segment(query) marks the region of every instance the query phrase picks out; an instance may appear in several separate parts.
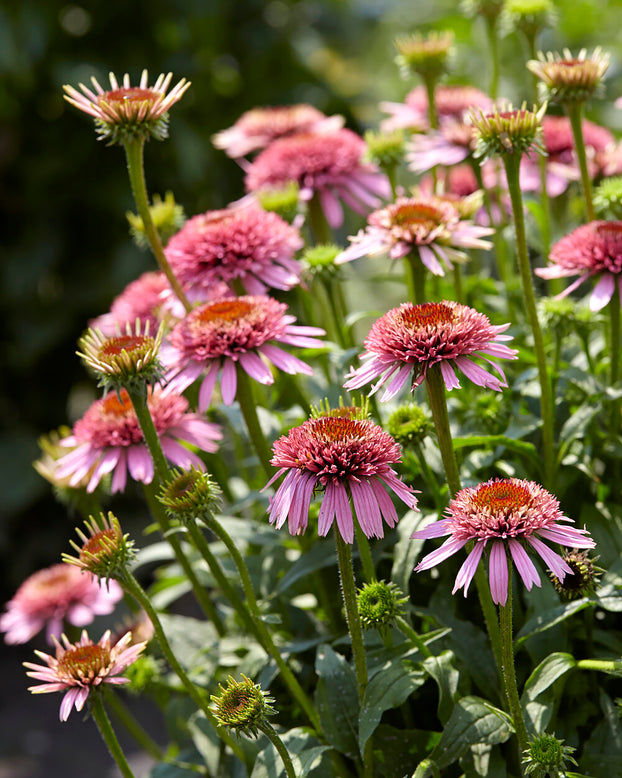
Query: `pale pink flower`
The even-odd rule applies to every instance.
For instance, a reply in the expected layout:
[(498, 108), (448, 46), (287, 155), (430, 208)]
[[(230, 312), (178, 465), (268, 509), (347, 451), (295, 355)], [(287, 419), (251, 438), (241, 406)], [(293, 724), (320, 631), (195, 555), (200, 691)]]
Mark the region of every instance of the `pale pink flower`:
[(298, 230), (275, 213), (264, 211), (254, 203), (239, 207), (207, 212), (189, 219), (178, 233), (171, 238), (165, 250), (167, 258), (175, 275), (185, 288), (200, 289), (207, 293), (220, 283), (232, 288), (235, 282), (239, 282), (249, 294), (263, 294), (270, 288), (288, 290), (300, 282), (301, 265), (293, 258), (296, 251), (302, 247), (303, 241)]
[[(69, 485), (77, 484), (90, 471), (91, 476), (85, 490), (91, 493), (106, 474), (112, 473), (111, 489), (112, 493), (125, 490), (128, 472), (134, 480), (147, 484), (152, 482), (154, 475), (154, 465), (127, 391), (123, 389), (119, 394), (111, 393), (94, 402), (73, 428), (73, 435), (63, 439), (62, 444), (74, 448), (67, 455), (56, 461), (58, 477), (70, 477)], [(181, 468), (195, 467), (204, 470), (204, 465), (199, 456), (183, 444), (191, 444), (206, 452), (215, 452), (218, 447), (216, 441), (222, 438), (221, 429), (198, 414), (188, 412), (188, 400), (167, 389), (156, 388), (148, 394), (148, 407), (164, 453), (171, 463)]]
[(60, 708), (60, 721), (66, 721), (74, 707), (77, 711), (81, 711), (89, 696), (100, 684), (111, 684), (115, 685), (129, 683), (129, 679), (119, 675), (137, 659), (146, 646), (146, 642), (131, 644), (132, 636), (129, 631), (113, 645), (110, 631), (106, 631), (98, 643), (94, 643), (84, 629), (79, 641), (72, 644), (63, 633), (60, 644), (55, 638), (56, 649), (55, 657), (36, 650), (36, 655), (45, 662), (45, 666), (27, 662), (22, 663), (29, 671), (26, 675), (44, 683), (28, 688), (33, 693), (65, 692)]
[(231, 127), (213, 135), (212, 140), (215, 147), (223, 150), (231, 158), (238, 159), (266, 147), (275, 140), (298, 133), (334, 131), (343, 127), (344, 117), (337, 115), (328, 117), (316, 108), (305, 103), (283, 106), (258, 107), (245, 112)]
[(176, 325), (169, 336), (169, 347), (164, 347), (161, 353), (162, 361), (168, 369), (168, 386), (182, 392), (205, 372), (198, 395), (198, 407), (200, 411), (208, 409), (218, 375), (222, 371), (221, 386), (222, 400), (228, 406), (234, 401), (237, 388), (236, 368), (237, 364), (253, 379), (265, 385), (273, 384), (274, 377), (266, 360), (288, 374), (302, 373), (310, 376), (314, 370), (308, 365), (275, 344), (283, 344), (306, 348), (316, 348), (322, 344), (315, 337), (325, 334), (324, 330), (314, 327), (294, 325), (295, 317), (286, 314), (286, 305), (266, 296), (243, 296), (207, 303), (195, 309)]
[(437, 166), (452, 166), (465, 161), (474, 150), (476, 141), (473, 127), (463, 121), (449, 118), (441, 122), (438, 130), (413, 135), (408, 142), (405, 158), (408, 164), (409, 169), (416, 173), (423, 173)]
[[(516, 360), (518, 352), (502, 344), (513, 337), (502, 334), (511, 324), (492, 325), (486, 316), (465, 305), (450, 301), (435, 303), (414, 304), (409, 302), (391, 310), (375, 322), (364, 344), (367, 351), (360, 357), (364, 364), (356, 370), (352, 368), (344, 387), (349, 390), (357, 389), (379, 378), (369, 395), (374, 394), (383, 384), (388, 385), (380, 401), (388, 401), (412, 378), (412, 390), (424, 381), (428, 369), (438, 363), (448, 391), (460, 386), (455, 370), (459, 370), (475, 384), (498, 391), (507, 386), (504, 374), (500, 367), (488, 357)], [(498, 373), (500, 378), (491, 374), (475, 362), (475, 358), (484, 358)]]
[(281, 187), (292, 181), (299, 183), (299, 197), (306, 202), (317, 194), (324, 214), (331, 227), (339, 227), (343, 220), (342, 201), (359, 214), (365, 214), (392, 195), (388, 178), (373, 165), (365, 162), (363, 158), (367, 147), (363, 139), (350, 130), (344, 128), (333, 132), (315, 133), (302, 133), (276, 140), (260, 153), (247, 169), (245, 183), (247, 192)]
[(471, 540), (475, 544), (457, 575), (452, 594), (462, 587), (466, 595), (484, 550), (489, 542), (489, 581), (493, 602), (505, 606), (508, 590), (508, 561), (506, 547), (526, 588), (530, 590), (533, 584), (541, 585), (539, 573), (526, 551), (535, 551), (560, 581), (573, 571), (559, 555), (544, 543), (542, 539), (573, 548), (592, 548), (596, 545), (585, 529), (567, 526), (572, 520), (564, 516), (555, 497), (535, 482), (515, 478), (490, 480), (477, 486), (463, 489), (451, 500), (444, 519), (433, 523), (413, 534), (413, 538), (426, 539), (450, 535), (443, 545), (426, 556), (414, 570), (419, 571), (434, 567), (461, 549)]
[(279, 469), (268, 485), (285, 473), (285, 478), (277, 490), (269, 506), (270, 522), (281, 528), (287, 518), (290, 533), (296, 535), (306, 531), (311, 499), (318, 490), (324, 491), (318, 519), (318, 534), (325, 537), (336, 518), (338, 530), (346, 543), (353, 543), (354, 527), (350, 498), (354, 507), (354, 515), (366, 537), (384, 537), (383, 519), (390, 528), (398, 522), (397, 512), (385, 486), (412, 509), (416, 509), (417, 503), (413, 490), (402, 482), (390, 465), (402, 461), (399, 446), (389, 434), (371, 420), (339, 415), (324, 415), (306, 421), (275, 442), (273, 447), (274, 453), (271, 464)]
[(435, 275), (444, 276), (443, 266), (450, 268), (452, 262), (465, 261), (467, 257), (462, 249), (471, 248), (490, 249), (492, 244), (481, 239), (495, 232), (492, 228), (479, 226), (468, 220), (461, 219), (458, 209), (446, 198), (430, 195), (421, 195), (413, 197), (398, 197), (395, 202), (369, 215), (366, 227), (350, 238), (351, 245), (337, 256), (336, 263), (340, 264), (364, 256), (386, 254), (392, 259), (402, 258), (414, 250), (418, 252), (421, 262)]
[(539, 276), (547, 279), (568, 277), (578, 275), (578, 279), (568, 286), (560, 296), (566, 296), (590, 277), (595, 275), (598, 279), (590, 298), (590, 309), (595, 312), (601, 309), (612, 299), (617, 285), (622, 306), (622, 221), (593, 221), (577, 228), (552, 246), (549, 256), (549, 266), (542, 268), (536, 268), (534, 272)]
[(5, 643), (10, 644), (26, 643), (45, 627), (47, 640), (51, 642), (52, 636), (60, 636), (63, 631), (64, 620), (75, 626), (84, 626), (91, 623), (96, 615), (106, 615), (112, 613), (116, 604), (124, 596), (118, 582), (112, 580), (101, 584), (92, 576), (69, 564), (61, 563), (38, 571), (27, 578), (18, 589), (14, 596), (6, 605), (6, 612), (0, 616), (0, 631), (5, 633)]
[[(381, 132), (391, 132), (398, 129), (409, 129), (419, 133), (429, 128), (427, 89), (423, 86), (417, 86), (407, 94), (403, 103), (385, 101), (380, 103), (379, 107), (384, 112), (390, 114), (390, 118), (381, 121), (380, 126)], [(493, 103), (492, 99), (480, 90), (468, 85), (440, 85), (435, 88), (435, 105), (440, 124), (448, 119), (462, 121), (470, 108), (480, 108), (484, 111), (491, 110)]]

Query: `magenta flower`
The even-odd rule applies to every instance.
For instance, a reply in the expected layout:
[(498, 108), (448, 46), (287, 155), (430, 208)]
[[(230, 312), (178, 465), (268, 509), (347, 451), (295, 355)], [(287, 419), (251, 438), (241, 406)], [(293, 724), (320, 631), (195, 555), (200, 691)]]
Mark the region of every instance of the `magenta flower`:
[(168, 368), (169, 387), (182, 391), (193, 383), (201, 374), (206, 372), (199, 391), (198, 406), (200, 411), (207, 410), (218, 375), (222, 368), (221, 388), (223, 402), (229, 406), (235, 398), (237, 386), (236, 363), (253, 379), (265, 385), (274, 383), (274, 377), (264, 358), (286, 373), (312, 375), (312, 368), (275, 344), (279, 343), (304, 348), (317, 348), (321, 343), (315, 338), (326, 333), (320, 328), (294, 325), (295, 317), (285, 314), (287, 306), (267, 296), (244, 296), (207, 303), (195, 309), (176, 325), (169, 336), (170, 346), (162, 349), (161, 359)]
[(269, 287), (288, 290), (300, 282), (301, 265), (292, 257), (304, 243), (298, 231), (275, 213), (265, 211), (256, 205), (252, 204), (242, 207), (211, 211), (194, 217), (187, 221), (180, 231), (169, 240), (165, 252), (173, 271), (184, 287), (203, 290), (206, 296), (215, 286), (223, 283), (232, 289), (235, 282), (239, 282), (249, 294), (264, 294)]
[(4, 632), (6, 644), (19, 644), (27, 642), (45, 627), (47, 640), (51, 643), (52, 636), (61, 636), (64, 620), (75, 626), (84, 626), (91, 623), (96, 615), (106, 615), (112, 613), (116, 604), (123, 596), (121, 588), (115, 580), (100, 584), (91, 574), (85, 574), (73, 565), (61, 563), (38, 571), (27, 578), (18, 589), (14, 596), (6, 605), (6, 612), (0, 616), (0, 631)]
[[(381, 132), (391, 132), (398, 129), (409, 129), (415, 132), (422, 132), (429, 128), (428, 102), (427, 91), (424, 86), (417, 86), (407, 94), (403, 103), (385, 101), (380, 103), (380, 109), (384, 112), (390, 114), (390, 118), (383, 120), (380, 124)], [(435, 88), (435, 105), (440, 124), (449, 119), (461, 121), (470, 108), (480, 108), (484, 111), (491, 110), (493, 103), (491, 98), (477, 88), (467, 85), (442, 85)]]
[(399, 197), (395, 202), (369, 215), (367, 227), (354, 237), (350, 237), (351, 245), (335, 258), (337, 265), (364, 256), (387, 254), (392, 260), (403, 257), (416, 248), (422, 262), (434, 275), (444, 275), (443, 265), (450, 267), (452, 261), (465, 261), (466, 255), (459, 249), (468, 248), (489, 249), (492, 244), (481, 238), (494, 233), (493, 229), (476, 225), (471, 221), (461, 219), (459, 211), (447, 198), (421, 195), (416, 197)]
[[(511, 324), (492, 325), (486, 316), (465, 305), (450, 301), (417, 305), (409, 302), (391, 310), (375, 322), (364, 344), (367, 350), (360, 358), (365, 363), (356, 370), (352, 368), (344, 387), (349, 390), (357, 389), (379, 378), (369, 395), (374, 394), (384, 383), (388, 385), (380, 401), (386, 401), (395, 396), (412, 376), (412, 390), (424, 381), (428, 369), (435, 364), (439, 365), (447, 390), (461, 387), (455, 372), (457, 368), (475, 384), (498, 391), (507, 386), (503, 370), (489, 358), (516, 359), (518, 352), (504, 345), (502, 341), (512, 340), (512, 336), (502, 334)], [(477, 357), (485, 358), (499, 374), (500, 378), (490, 374), (473, 360)]]
[(365, 141), (350, 130), (343, 128), (333, 132), (313, 133), (303, 133), (276, 140), (259, 154), (247, 169), (245, 184), (248, 193), (267, 188), (279, 188), (292, 181), (298, 182), (300, 198), (308, 202), (316, 192), (330, 227), (339, 227), (343, 220), (341, 200), (358, 213), (365, 214), (371, 209), (380, 205), (381, 200), (390, 197), (391, 190), (388, 178), (374, 166), (363, 161), (366, 145)]
[(338, 115), (328, 117), (316, 108), (306, 104), (295, 104), (286, 106), (258, 107), (243, 113), (233, 126), (214, 135), (212, 141), (215, 147), (224, 150), (229, 157), (237, 159), (264, 148), (277, 139), (299, 133), (332, 131), (342, 128), (344, 121), (343, 117)]
[[(128, 472), (134, 480), (147, 484), (152, 482), (154, 475), (154, 465), (127, 391), (122, 389), (120, 395), (111, 393), (94, 402), (73, 428), (73, 435), (63, 439), (61, 445), (76, 447), (55, 463), (58, 477), (70, 477), (69, 485), (76, 486), (87, 474), (91, 475), (85, 490), (92, 492), (106, 474), (112, 473), (111, 489), (112, 493), (125, 490)], [(184, 443), (193, 445), (204, 451), (215, 452), (218, 447), (215, 441), (222, 439), (220, 428), (204, 419), (201, 415), (187, 412), (188, 400), (168, 389), (155, 389), (149, 394), (148, 405), (164, 454), (171, 463), (181, 468), (195, 467), (204, 470), (204, 464), (198, 455), (185, 447)]]
[[(401, 461), (400, 448), (391, 436), (370, 420), (338, 415), (327, 415), (310, 419), (275, 442), (271, 464), (280, 469), (270, 481), (268, 486), (285, 473), (285, 478), (277, 490), (268, 510), (270, 522), (281, 528), (287, 518), (290, 534), (300, 534), (306, 530), (311, 499), (317, 490), (323, 489), (324, 493), (318, 519), (318, 535), (326, 536), (335, 519), (340, 533), (345, 542), (352, 543), (354, 538), (354, 528), (350, 497), (353, 503), (356, 519), (366, 536), (381, 538), (384, 534), (383, 519), (390, 528), (398, 522), (396, 510), (385, 488), (387, 487), (412, 509), (416, 509), (417, 503), (413, 490), (402, 482), (390, 466)], [(346, 412), (350, 409), (340, 409), (332, 413)]]
[(74, 706), (77, 711), (81, 711), (90, 693), (101, 684), (127, 684), (130, 680), (119, 675), (138, 658), (146, 646), (146, 642), (131, 644), (132, 635), (129, 631), (113, 645), (110, 631), (106, 631), (98, 643), (94, 643), (83, 629), (80, 641), (71, 644), (65, 635), (61, 636), (61, 644), (55, 638), (56, 648), (55, 657), (36, 650), (36, 655), (45, 662), (45, 666), (27, 662), (22, 663), (30, 670), (26, 675), (44, 683), (28, 688), (33, 694), (66, 691), (60, 706), (60, 720), (66, 722)]
[(493, 602), (505, 606), (508, 589), (508, 564), (506, 546), (522, 580), (529, 591), (534, 584), (541, 586), (540, 577), (527, 551), (534, 550), (560, 581), (573, 572), (563, 559), (546, 544), (542, 539), (573, 548), (593, 548), (595, 544), (586, 530), (567, 526), (572, 520), (563, 515), (556, 498), (535, 482), (512, 478), (491, 480), (478, 486), (463, 489), (451, 500), (446, 512), (447, 517), (414, 533), (411, 537), (422, 539), (450, 536), (437, 550), (427, 555), (415, 568), (417, 572), (431, 568), (453, 555), (470, 541), (476, 542), (458, 573), (452, 593), (463, 587), (465, 597), (486, 545), (490, 542), (489, 581)]
[(544, 268), (536, 268), (534, 272), (541, 277), (548, 279), (579, 275), (578, 279), (568, 286), (560, 296), (566, 296), (590, 277), (595, 276), (599, 278), (590, 296), (590, 310), (599, 311), (612, 299), (617, 285), (622, 306), (622, 221), (593, 221), (577, 228), (552, 246), (549, 258), (550, 264)]

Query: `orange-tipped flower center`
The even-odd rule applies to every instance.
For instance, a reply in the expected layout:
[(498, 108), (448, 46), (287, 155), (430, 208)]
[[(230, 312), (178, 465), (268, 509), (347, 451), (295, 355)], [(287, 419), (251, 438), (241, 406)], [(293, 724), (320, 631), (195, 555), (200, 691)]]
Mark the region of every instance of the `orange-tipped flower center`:
[(339, 416), (332, 416), (328, 417), (321, 417), (316, 420), (315, 429), (317, 436), (326, 442), (337, 441), (347, 438), (359, 438), (362, 434), (361, 425), (360, 421), (345, 417)]
[(119, 533), (113, 528), (99, 531), (85, 542), (80, 552), (80, 561), (87, 561), (95, 556), (99, 556), (103, 553), (105, 555), (109, 553), (111, 549), (115, 546), (119, 537)]
[(529, 504), (530, 500), (530, 492), (525, 486), (501, 481), (482, 485), (473, 496), (473, 502), (477, 507), (488, 510), (494, 514), (505, 513), (509, 511), (519, 510)]
[(153, 345), (153, 339), (145, 336), (125, 335), (111, 338), (104, 343), (99, 350), (99, 354), (100, 358), (115, 356), (123, 352), (131, 352)]
[(416, 305), (403, 309), (401, 313), (404, 324), (410, 328), (415, 329), (438, 326), (452, 323), (455, 317), (454, 313), (450, 307), (441, 303), (423, 303), (425, 304)]
[(163, 94), (147, 88), (135, 87), (122, 87), (117, 89), (109, 91), (99, 97), (99, 102), (137, 102), (154, 101)]
[(252, 305), (245, 301), (232, 299), (230, 300), (224, 300), (213, 303), (203, 308), (197, 316), (198, 320), (205, 323), (217, 321), (233, 322), (249, 314), (252, 310)]
[(59, 661), (59, 669), (63, 672), (76, 678), (92, 678), (96, 677), (110, 665), (110, 651), (99, 645), (91, 645), (89, 646), (76, 646), (71, 648), (65, 652)]
[(401, 226), (415, 224), (431, 224), (436, 225), (442, 221), (442, 215), (439, 209), (433, 206), (421, 203), (410, 203), (399, 206), (393, 214), (393, 220), (395, 224)]

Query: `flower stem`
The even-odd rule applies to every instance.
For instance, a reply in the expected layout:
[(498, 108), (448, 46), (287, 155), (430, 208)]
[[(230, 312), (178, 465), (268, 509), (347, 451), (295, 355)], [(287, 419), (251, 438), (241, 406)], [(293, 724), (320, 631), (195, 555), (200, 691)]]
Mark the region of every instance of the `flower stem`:
[(586, 207), (586, 212), (588, 221), (595, 221), (595, 212), (593, 204), (592, 195), (591, 181), (587, 165), (587, 160), (582, 127), (583, 102), (569, 102), (566, 107), (572, 130), (575, 147), (575, 151), (578, 159)]
[(426, 302), (425, 285), (425, 268), (416, 249), (412, 249), (405, 257), (408, 269), (408, 275), (409, 295), (414, 303), (419, 304)]
[(499, 77), (499, 48), (497, 34), (497, 20), (495, 16), (486, 17), (486, 28), (490, 47), (492, 64), (491, 75), (491, 80), (488, 92), (493, 100), (497, 100)]
[(425, 643), (419, 635), (408, 623), (402, 616), (398, 616), (395, 623), (397, 628), (407, 637), (425, 658), (432, 656), (432, 652), (428, 648)]
[(620, 300), (618, 294), (614, 293), (609, 303), (610, 329), (610, 386), (612, 386), (619, 380), (620, 352), (621, 345), (620, 342)]
[(146, 731), (116, 693), (111, 693), (109, 689), (105, 689), (106, 697), (106, 701), (114, 716), (125, 728), (128, 732), (143, 749), (148, 754), (158, 761), (162, 760), (164, 756), (164, 752), (160, 747)]
[(97, 693), (90, 696), (90, 710), (102, 737), (110, 753), (124, 778), (134, 778), (134, 775), (128, 763), (114, 731), (103, 704), (101, 694)]
[(236, 366), (237, 378), (237, 387), (236, 396), (252, 443), (261, 465), (266, 475), (270, 478), (273, 474), (273, 469), (270, 464), (272, 452), (261, 427), (258, 417), (250, 379), (238, 362)]
[(357, 604), (351, 545), (342, 538), (338, 529), (334, 528), (337, 549), (339, 572), (347, 622), (351, 640), (356, 676), (358, 684), (359, 700), (362, 704), (368, 681), (366, 658), (362, 631)]
[(518, 692), (515, 671), (512, 624), (512, 596), (511, 573), (508, 578), (508, 591), (506, 605), (499, 605), (499, 620), (502, 649), (502, 671), (506, 696), (513, 721), (519, 747), (519, 763), (522, 753), (528, 748), (528, 737)]
[(313, 240), (315, 245), (327, 244), (331, 243), (333, 238), (331, 229), (322, 208), (318, 194), (315, 192), (312, 197), (307, 206), (307, 217)]
[(268, 737), (281, 757), (285, 768), (287, 778), (297, 778), (292, 761), (285, 745), (272, 725), (267, 721), (263, 721), (258, 724), (258, 728)]
[(554, 427), (554, 404), (551, 381), (548, 374), (542, 332), (539, 324), (526, 239), (523, 204), (519, 180), (520, 154), (505, 154), (503, 158), (512, 205), (516, 237), (518, 262), (526, 308), (533, 336), (541, 393), (542, 430), (545, 485), (552, 488), (555, 472)]
[(145, 232), (158, 265), (166, 277), (172, 289), (188, 313), (192, 308), (169, 264), (164, 252), (159, 234), (152, 220), (146, 186), (143, 161), (144, 153), (144, 140), (127, 140), (124, 145), (130, 182), (136, 206), (143, 223)]
[(205, 523), (225, 545), (230, 553), (238, 571), (248, 607), (254, 624), (254, 631), (263, 647), (275, 661), (284, 680), (293, 695), (306, 713), (312, 725), (318, 734), (322, 732), (319, 717), (311, 701), (300, 685), (282, 656), (263, 620), (257, 601), (248, 569), (240, 552), (230, 535), (212, 515)]
[(155, 636), (165, 657), (172, 669), (179, 678), (198, 708), (202, 711), (208, 720), (218, 732), (220, 737), (245, 764), (246, 760), (242, 749), (225, 730), (218, 726), (216, 719), (209, 706), (208, 699), (190, 679), (186, 672), (177, 659), (167, 639), (158, 615), (146, 593), (132, 574), (128, 570), (124, 570), (122, 575), (118, 579), (125, 592), (135, 599), (138, 604), (144, 609), (153, 626)]

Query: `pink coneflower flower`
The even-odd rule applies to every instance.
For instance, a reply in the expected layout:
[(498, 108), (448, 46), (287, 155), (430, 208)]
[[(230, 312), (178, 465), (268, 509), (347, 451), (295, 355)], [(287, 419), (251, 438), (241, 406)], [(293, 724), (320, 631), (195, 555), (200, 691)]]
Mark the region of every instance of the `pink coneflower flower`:
[[(425, 131), (429, 126), (427, 89), (423, 86), (418, 86), (407, 94), (403, 103), (383, 101), (379, 106), (382, 111), (390, 114), (390, 118), (383, 120), (380, 124), (381, 131), (388, 132), (403, 128), (419, 132)], [(461, 121), (470, 108), (480, 108), (485, 111), (490, 109), (493, 103), (492, 99), (480, 90), (468, 85), (436, 86), (435, 93), (435, 105), (440, 124), (449, 119)]]
[(19, 644), (27, 642), (45, 627), (47, 640), (51, 642), (52, 636), (61, 636), (64, 620), (75, 626), (84, 626), (91, 623), (96, 615), (106, 615), (112, 613), (116, 604), (122, 597), (122, 590), (118, 583), (112, 580), (101, 584), (91, 574), (85, 574), (73, 565), (61, 563), (38, 571), (27, 578), (21, 585), (14, 596), (6, 605), (6, 612), (0, 616), (0, 631), (4, 632), (6, 644)]
[(113, 300), (109, 312), (98, 317), (90, 322), (90, 326), (98, 329), (107, 336), (113, 336), (117, 331), (117, 325), (123, 332), (127, 324), (133, 326), (138, 318), (144, 325), (149, 321), (151, 332), (157, 332), (161, 319), (160, 313), (163, 303), (164, 295), (170, 288), (165, 275), (160, 271), (150, 271), (144, 273), (138, 278), (128, 284), (124, 291)]
[(170, 239), (165, 252), (172, 269), (182, 285), (187, 288), (200, 289), (206, 292), (223, 283), (232, 288), (237, 281), (251, 294), (264, 294), (269, 287), (286, 290), (299, 283), (301, 267), (293, 257), (295, 252), (302, 247), (303, 241), (298, 231), (275, 213), (265, 211), (253, 203), (242, 207), (211, 211), (191, 218), (178, 233)]
[(306, 104), (295, 104), (286, 106), (258, 107), (243, 113), (233, 126), (214, 135), (212, 141), (215, 147), (224, 150), (229, 157), (238, 159), (266, 147), (275, 140), (298, 133), (332, 131), (342, 128), (345, 119), (338, 115), (329, 117), (314, 107)]
[[(458, 369), (475, 384), (498, 391), (507, 386), (503, 372), (497, 364), (488, 358), (515, 359), (518, 352), (502, 344), (513, 337), (502, 334), (511, 324), (493, 326), (486, 316), (465, 305), (450, 301), (415, 305), (409, 302), (391, 310), (375, 322), (364, 344), (367, 350), (360, 358), (365, 363), (358, 369), (352, 369), (344, 386), (348, 390), (357, 389), (378, 378), (370, 394), (375, 393), (383, 384), (388, 385), (380, 401), (386, 401), (394, 397), (412, 375), (412, 390), (424, 381), (427, 370), (435, 364), (439, 365), (447, 390), (461, 386), (454, 370)], [(473, 360), (479, 356), (491, 364), (501, 378), (490, 374)]]
[(590, 298), (590, 310), (595, 311), (602, 309), (612, 298), (617, 284), (622, 305), (622, 221), (593, 221), (579, 227), (553, 245), (549, 257), (550, 265), (544, 268), (536, 268), (534, 272), (541, 277), (548, 279), (578, 275), (580, 277), (567, 287), (561, 296), (566, 296), (591, 276), (599, 276)]
[(306, 348), (316, 348), (321, 344), (315, 337), (326, 334), (323, 329), (294, 325), (295, 317), (285, 314), (287, 306), (267, 296), (243, 296), (208, 303), (195, 309), (176, 325), (169, 336), (170, 348), (164, 348), (161, 357), (168, 369), (169, 386), (181, 392), (205, 372), (198, 396), (198, 407), (200, 411), (208, 409), (218, 375), (222, 368), (221, 390), (223, 402), (229, 406), (235, 398), (237, 386), (236, 368), (237, 362), (250, 377), (267, 386), (275, 381), (272, 372), (263, 357), (279, 369), (290, 374), (300, 373), (312, 375), (312, 368), (293, 355), (287, 353), (276, 344), (283, 344)]
[(465, 261), (466, 255), (459, 249), (470, 248), (489, 249), (492, 244), (481, 238), (494, 233), (493, 229), (476, 225), (468, 220), (462, 220), (458, 210), (447, 198), (421, 195), (417, 197), (400, 197), (392, 204), (370, 214), (366, 228), (350, 239), (351, 245), (337, 257), (336, 263), (340, 264), (364, 256), (387, 254), (392, 259), (397, 259), (405, 256), (415, 248), (423, 264), (435, 275), (444, 275), (443, 264), (449, 268), (452, 262)]
[(297, 134), (293, 136), (276, 140), (260, 153), (248, 168), (245, 183), (247, 192), (283, 186), (292, 180), (299, 184), (299, 196), (304, 201), (308, 201), (317, 193), (324, 213), (330, 226), (334, 228), (342, 224), (343, 216), (341, 200), (358, 213), (365, 214), (392, 194), (388, 178), (373, 165), (363, 161), (367, 145), (363, 139), (350, 130), (344, 128), (333, 132)]
[(146, 646), (145, 642), (130, 645), (133, 636), (128, 632), (113, 645), (110, 631), (106, 631), (98, 643), (94, 643), (84, 629), (79, 641), (72, 644), (63, 633), (60, 644), (55, 638), (56, 652), (53, 656), (35, 650), (38, 657), (45, 662), (45, 666), (27, 662), (22, 663), (29, 669), (27, 676), (45, 683), (28, 688), (33, 693), (66, 692), (60, 705), (60, 721), (66, 721), (74, 707), (77, 711), (81, 711), (89, 695), (101, 684), (122, 684), (129, 683), (129, 679), (119, 675), (137, 659)]
[(95, 78), (91, 79), (95, 91), (79, 83), (82, 94), (72, 86), (64, 85), (65, 99), (77, 108), (94, 118), (99, 139), (109, 139), (111, 143), (122, 142), (133, 137), (145, 139), (151, 137), (161, 140), (167, 137), (168, 110), (179, 100), (191, 84), (182, 78), (167, 95), (167, 91), (172, 78), (172, 73), (160, 75), (153, 86), (148, 86), (148, 72), (144, 69), (138, 86), (131, 86), (129, 74), (125, 74), (121, 86), (113, 73), (109, 74), (111, 90), (104, 90)]
[[(318, 519), (318, 535), (326, 536), (335, 519), (340, 533), (345, 542), (353, 543), (354, 527), (350, 498), (353, 502), (355, 517), (366, 536), (381, 538), (384, 534), (383, 519), (390, 528), (398, 522), (396, 510), (385, 488), (387, 487), (412, 509), (416, 509), (417, 502), (412, 489), (401, 481), (390, 465), (401, 462), (400, 448), (392, 437), (371, 420), (358, 418), (353, 415), (328, 415), (310, 419), (275, 442), (271, 464), (280, 469), (268, 485), (285, 473), (285, 478), (277, 490), (268, 510), (270, 522), (281, 528), (287, 518), (290, 534), (303, 533), (307, 526), (310, 502), (316, 490), (323, 489), (324, 493)], [(336, 413), (347, 413), (348, 409), (339, 409)]]
[(440, 123), (439, 131), (430, 131), (424, 134), (414, 134), (409, 141), (405, 158), (408, 163), (409, 169), (416, 173), (423, 173), (439, 165), (448, 166), (455, 165), (466, 160), (475, 149), (475, 143), (473, 127), (462, 121), (449, 118)]
[[(125, 490), (128, 472), (134, 480), (147, 484), (152, 482), (154, 475), (153, 463), (127, 391), (121, 390), (120, 394), (111, 393), (95, 401), (73, 428), (73, 435), (63, 439), (63, 445), (76, 447), (56, 463), (58, 477), (70, 477), (69, 484), (79, 483), (83, 476), (92, 469), (92, 475), (86, 487), (87, 492), (92, 492), (105, 475), (112, 472), (111, 492)], [(207, 421), (197, 413), (188, 413), (188, 400), (170, 391), (156, 388), (148, 395), (148, 406), (164, 453), (171, 463), (182, 468), (193, 466), (204, 470), (203, 460), (182, 443), (189, 443), (206, 452), (215, 452), (218, 447), (215, 441), (220, 440), (222, 435), (218, 426)]]
[(447, 517), (414, 533), (412, 537), (426, 539), (450, 535), (441, 547), (426, 556), (416, 567), (416, 571), (425, 570), (435, 566), (457, 552), (470, 541), (476, 542), (456, 576), (453, 593), (462, 587), (466, 595), (485, 547), (490, 541), (489, 580), (493, 602), (505, 606), (508, 589), (508, 570), (506, 546), (522, 580), (528, 590), (535, 584), (540, 587), (540, 577), (527, 552), (533, 549), (560, 581), (573, 571), (561, 557), (542, 541), (543, 539), (574, 548), (592, 548), (595, 544), (585, 529), (566, 526), (571, 521), (560, 512), (558, 500), (535, 482), (512, 478), (491, 480), (478, 486), (462, 489), (450, 503), (446, 512)]

